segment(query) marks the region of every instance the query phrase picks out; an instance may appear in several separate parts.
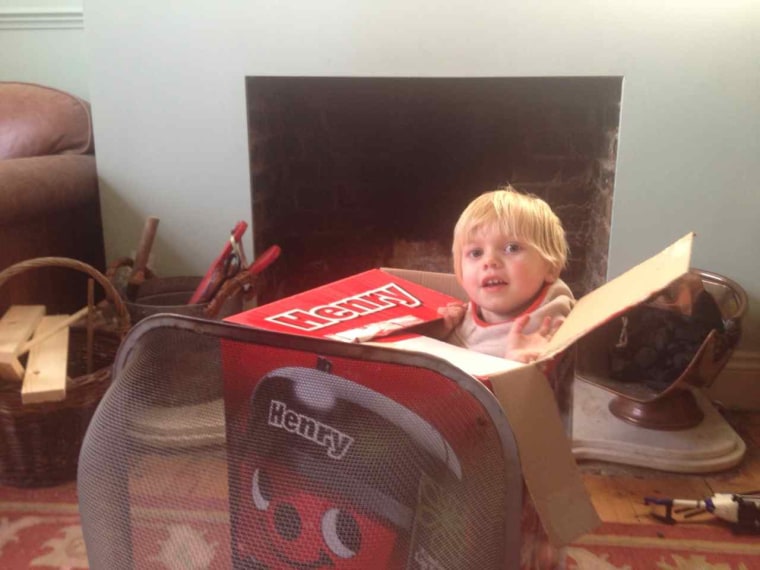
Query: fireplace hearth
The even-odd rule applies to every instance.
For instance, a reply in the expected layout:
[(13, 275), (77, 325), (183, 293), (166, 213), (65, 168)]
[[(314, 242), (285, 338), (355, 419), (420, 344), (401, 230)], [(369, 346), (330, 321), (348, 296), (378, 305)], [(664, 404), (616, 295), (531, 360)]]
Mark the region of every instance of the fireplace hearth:
[(453, 227), (460, 212), (473, 197), (507, 183), (545, 198), (563, 221), (572, 253), (563, 276), (578, 297), (605, 282), (622, 80), (618, 77), (486, 78), (440, 78), (284, 77), (258, 76), (246, 78), (255, 253), (277, 243), (284, 251), (277, 263), (265, 272), (258, 302), (269, 302), (372, 267), (389, 266), (451, 272), (450, 244)]

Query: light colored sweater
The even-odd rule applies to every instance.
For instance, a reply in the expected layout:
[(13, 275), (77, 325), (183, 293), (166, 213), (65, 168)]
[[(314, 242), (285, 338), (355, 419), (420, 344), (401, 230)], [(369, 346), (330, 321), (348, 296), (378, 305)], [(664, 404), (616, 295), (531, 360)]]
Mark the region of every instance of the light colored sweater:
[(478, 316), (478, 308), (473, 302), (469, 303), (462, 321), (450, 334), (446, 341), (458, 346), (479, 352), (503, 358), (507, 358), (505, 343), (507, 337), (516, 318), (529, 313), (531, 317), (523, 330), (524, 335), (536, 332), (546, 316), (559, 317), (567, 317), (575, 302), (572, 292), (563, 281), (558, 280), (553, 283), (547, 284), (541, 292), (527, 309), (513, 319), (498, 323), (487, 323)]

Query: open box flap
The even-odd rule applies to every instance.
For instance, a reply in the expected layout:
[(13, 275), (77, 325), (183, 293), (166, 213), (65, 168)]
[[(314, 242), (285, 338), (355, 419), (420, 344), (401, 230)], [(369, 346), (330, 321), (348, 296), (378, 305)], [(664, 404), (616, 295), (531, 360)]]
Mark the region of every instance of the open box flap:
[(467, 294), (458, 282), (453, 274), (449, 273), (431, 272), (419, 270), (406, 269), (386, 267), (381, 267), (380, 270), (389, 274), (437, 291), (463, 302), (467, 302)]
[(546, 378), (534, 364), (513, 370), (502, 377), (492, 379), (493, 390), (512, 427), (517, 443), (525, 483), (549, 540), (556, 546), (566, 545), (597, 527), (600, 521), (586, 490), (570, 448), (569, 440), (557, 410), (554, 395)]
[(689, 233), (659, 253), (588, 294), (579, 300), (552, 339), (540, 360), (548, 359), (562, 351), (595, 328), (617, 315), (646, 300), (654, 293), (664, 288), (689, 271), (694, 233)]
[(476, 378), (490, 378), (515, 369), (527, 366), (526, 364), (477, 352), (426, 336), (412, 336), (406, 335), (395, 341), (395, 336), (390, 336), (379, 342), (366, 342), (365, 344), (387, 347), (407, 351), (420, 352), (438, 357), (446, 361)]
[(473, 376), (489, 383), (514, 432), (526, 487), (549, 539), (556, 546), (566, 545), (597, 527), (600, 521), (586, 490), (573, 456), (569, 439), (559, 414), (555, 397), (540, 363), (525, 364), (479, 353), (427, 337), (417, 336), (396, 341), (372, 342), (368, 344), (428, 354), (441, 358)]

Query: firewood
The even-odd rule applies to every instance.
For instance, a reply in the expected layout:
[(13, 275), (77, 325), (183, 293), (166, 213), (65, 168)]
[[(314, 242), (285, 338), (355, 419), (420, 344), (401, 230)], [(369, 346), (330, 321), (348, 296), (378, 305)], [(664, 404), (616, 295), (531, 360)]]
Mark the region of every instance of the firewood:
[[(23, 321), (12, 315), (14, 326), (8, 329), (17, 328), (23, 331), (23, 340), (13, 343), (9, 342), (6, 348), (2, 348), (2, 332), (0, 328), (0, 378), (21, 381), (24, 376), (24, 368), (17, 359), (40, 343), (51, 337), (61, 330), (70, 326), (88, 313), (89, 307), (84, 307), (72, 315), (61, 315), (62, 319), (56, 320), (56, 328), (47, 328), (41, 335), (39, 330), (31, 340), (25, 341), (33, 330), (26, 333), (28, 317), (22, 313)], [(45, 308), (41, 306), (42, 312), (35, 323), (35, 328), (43, 316)], [(25, 313), (32, 313), (30, 310)]]
[(0, 379), (21, 381), (23, 377), (23, 368), (18, 360), (19, 356), (24, 345), (35, 330), (45, 314), (45, 307), (41, 305), (15, 305), (10, 307), (0, 321)]
[(49, 401), (60, 401), (65, 399), (66, 391), (69, 333), (68, 327), (71, 322), (71, 317), (64, 315), (44, 317), (37, 329), (30, 352), (24, 377), (21, 393), (23, 404), (37, 403)]

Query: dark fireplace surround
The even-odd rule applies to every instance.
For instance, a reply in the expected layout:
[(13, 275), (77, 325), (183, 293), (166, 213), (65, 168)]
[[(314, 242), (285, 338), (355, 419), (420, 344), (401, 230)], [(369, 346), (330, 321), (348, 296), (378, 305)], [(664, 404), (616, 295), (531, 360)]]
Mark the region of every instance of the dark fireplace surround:
[(276, 243), (283, 249), (280, 259), (263, 274), (258, 303), (269, 302), (374, 267), (389, 266), (447, 272), (452, 270), (450, 249), (453, 226), (462, 209), (475, 196), (508, 183), (546, 199), (564, 223), (572, 255), (563, 276), (578, 297), (605, 282), (622, 84), (621, 77), (461, 78), (270, 77), (246, 77), (246, 85), (255, 254)]

